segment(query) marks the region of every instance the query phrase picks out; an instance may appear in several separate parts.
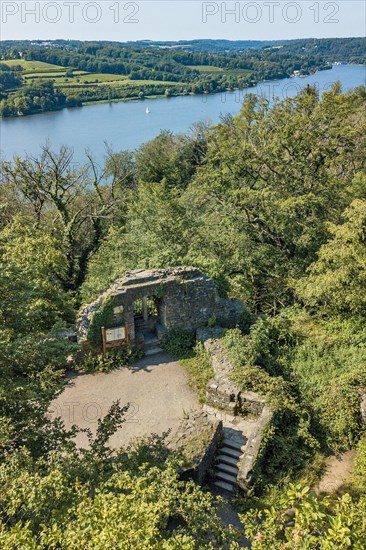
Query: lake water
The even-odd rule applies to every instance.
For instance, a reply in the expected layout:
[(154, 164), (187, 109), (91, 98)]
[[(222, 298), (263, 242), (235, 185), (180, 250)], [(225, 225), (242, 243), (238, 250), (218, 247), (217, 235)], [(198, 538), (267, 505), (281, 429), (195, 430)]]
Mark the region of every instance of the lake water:
[[(54, 149), (65, 143), (74, 148), (75, 162), (83, 162), (85, 150), (90, 148), (97, 162), (103, 162), (106, 142), (115, 150), (133, 149), (156, 136), (162, 128), (178, 132), (185, 132), (197, 121), (219, 122), (221, 115), (229, 113), (235, 114), (239, 111), (244, 98), (249, 93), (262, 95), (271, 100), (276, 96), (281, 99), (295, 95), (308, 84), (316, 84), (321, 93), (331, 87), (334, 82), (340, 81), (344, 91), (366, 83), (366, 66), (339, 65), (304, 78), (300, 77), (264, 82), (254, 87), (239, 91), (200, 96), (189, 96), (100, 104), (10, 119), (0, 119), (0, 150), (2, 159), (10, 159), (16, 154), (25, 154), (38, 155), (41, 146), (48, 142)], [(147, 106), (151, 113), (145, 113)]]

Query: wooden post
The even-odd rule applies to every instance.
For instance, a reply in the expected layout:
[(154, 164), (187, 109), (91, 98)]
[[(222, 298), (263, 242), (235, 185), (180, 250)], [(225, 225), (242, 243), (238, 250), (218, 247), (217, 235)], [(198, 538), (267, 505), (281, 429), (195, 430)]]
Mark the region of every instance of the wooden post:
[(102, 336), (102, 340), (103, 354), (105, 354), (106, 350), (106, 331), (105, 327), (101, 327)]

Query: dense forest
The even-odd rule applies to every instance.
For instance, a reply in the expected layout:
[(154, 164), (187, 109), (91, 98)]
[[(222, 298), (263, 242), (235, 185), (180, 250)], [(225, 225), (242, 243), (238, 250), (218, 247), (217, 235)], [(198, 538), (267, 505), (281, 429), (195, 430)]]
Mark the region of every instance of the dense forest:
[[(289, 77), (296, 71), (300, 74), (310, 74), (318, 70), (330, 69), (332, 63), (339, 61), (350, 63), (365, 63), (365, 41), (361, 38), (335, 39), (283, 41), (283, 43), (255, 43), (249, 46), (244, 43), (217, 42), (217, 51), (213, 52), (211, 41), (201, 41), (202, 49), (207, 42), (208, 51), (192, 49), (190, 45), (180, 48), (155, 43), (143, 44), (134, 47), (116, 43), (54, 41), (47, 46), (34, 42), (5, 42), (0, 49), (0, 56), (3, 61), (0, 65), (0, 116), (16, 116), (68, 106), (80, 105), (85, 102), (157, 96), (211, 93), (248, 87), (260, 81)], [(34, 77), (30, 80), (25, 76), (22, 89), (17, 90), (22, 73), (27, 74), (20, 61), (33, 61), (51, 64), (49, 71), (33, 71)], [(54, 76), (55, 66), (66, 71), (68, 78), (66, 83), (55, 78), (53, 82), (54, 91), (47, 90), (47, 101), (34, 101), (34, 96), (41, 97), (43, 92), (38, 88)], [(79, 71), (99, 76), (95, 80), (80, 82)], [(115, 81), (105, 82), (102, 75), (115, 75)], [(7, 60), (18, 60), (19, 64), (6, 65)], [(123, 75), (127, 81), (117, 80)], [(13, 77), (14, 82), (9, 78), (12, 71)], [(233, 47), (224, 49), (229, 44)]]
[[(320, 99), (315, 89), (309, 87), (296, 97), (276, 103), (271, 109), (266, 101), (249, 95), (237, 117), (226, 116), (215, 128), (197, 124), (186, 136), (163, 132), (133, 152), (106, 150), (104, 167), (97, 166), (91, 153), (86, 153), (85, 166), (75, 169), (72, 152), (66, 145), (56, 152), (45, 146), (37, 158), (19, 157), (2, 165), (0, 195), (1, 220), (0, 233), (0, 368), (0, 547), (6, 549), (24, 548), (167, 549), (239, 548), (243, 531), (255, 549), (345, 548), (364, 549), (366, 540), (366, 425), (360, 405), (366, 388), (366, 89), (361, 87), (345, 95), (337, 84)], [(223, 527), (211, 492), (178, 479), (179, 457), (167, 453), (163, 439), (154, 437), (132, 450), (113, 454), (108, 447), (108, 436), (124, 422), (125, 404), (115, 404), (100, 424), (88, 450), (76, 449), (71, 433), (45, 415), (51, 400), (63, 390), (64, 375), (78, 348), (64, 336), (82, 304), (89, 302), (127, 269), (193, 264), (216, 280), (221, 295), (242, 299), (250, 312), (240, 327), (227, 330), (222, 340), (235, 366), (235, 381), (242, 389), (260, 392), (269, 401), (274, 417), (262, 445), (249, 495), (237, 497), (234, 503), (241, 516), (244, 531)], [(352, 475), (338, 494), (318, 495), (312, 490), (323, 471), (325, 457), (355, 448), (356, 457)], [(190, 348), (190, 362), (202, 366), (202, 348)]]
[[(321, 52), (332, 56), (336, 54), (337, 60), (345, 62), (351, 52), (355, 59), (351, 62), (358, 63), (365, 59), (365, 37), (356, 37), (354, 38), (330, 38), (320, 39), (310, 38), (287, 40), (235, 40), (213, 39), (199, 39), (175, 41), (163, 41), (143, 40), (123, 42), (99, 41), (94, 43), (104, 46), (115, 46), (136, 49), (161, 48), (181, 50), (193, 52), (219, 53), (240, 51), (251, 49), (278, 48), (286, 45), (290, 51), (299, 51), (304, 48), (315, 49), (320, 48)], [(65, 40), (59, 39), (50, 41), (40, 40), (3, 40), (0, 47), (5, 51), (20, 51), (47, 46), (48, 47), (72, 50), (77, 50), (80, 46), (88, 44), (88, 42), (76, 40)]]

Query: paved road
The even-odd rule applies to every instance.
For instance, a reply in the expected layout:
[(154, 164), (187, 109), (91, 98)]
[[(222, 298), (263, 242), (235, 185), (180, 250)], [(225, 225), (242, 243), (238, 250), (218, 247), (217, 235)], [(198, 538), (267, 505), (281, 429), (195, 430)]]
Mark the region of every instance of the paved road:
[[(70, 428), (73, 424), (83, 428), (89, 428), (95, 433), (97, 420), (105, 415), (113, 402), (119, 399), (121, 405), (131, 403), (130, 409), (127, 414), (127, 420), (122, 426), (112, 437), (110, 443), (112, 447), (117, 448), (127, 445), (137, 438), (154, 433), (161, 434), (169, 429), (176, 431), (184, 411), (201, 408), (194, 393), (188, 386), (187, 374), (182, 366), (168, 356), (163, 354), (153, 356), (145, 357), (130, 368), (124, 368), (105, 374), (85, 375), (79, 375), (71, 379), (65, 390), (51, 405), (50, 413), (51, 417), (60, 416), (64, 422), (66, 428)], [(87, 444), (87, 439), (85, 434), (79, 434), (76, 439), (78, 445), (84, 448)]]

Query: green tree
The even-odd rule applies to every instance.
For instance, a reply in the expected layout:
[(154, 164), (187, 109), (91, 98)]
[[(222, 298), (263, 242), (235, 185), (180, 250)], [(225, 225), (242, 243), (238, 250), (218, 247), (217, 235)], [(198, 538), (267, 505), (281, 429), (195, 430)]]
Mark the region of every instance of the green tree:
[(366, 199), (357, 199), (351, 203), (344, 213), (344, 222), (338, 225), (330, 225), (330, 233), (331, 237), (328, 242), (321, 247), (318, 254), (318, 259), (310, 266), (308, 275), (298, 282), (297, 289), (299, 295), (307, 306), (330, 315), (340, 314), (344, 316), (360, 315), (364, 317), (366, 313)]
[(73, 151), (64, 145), (57, 154), (45, 145), (39, 158), (28, 157), (24, 159), (17, 157), (14, 162), (4, 162), (2, 168), (2, 182), (13, 187), (14, 193), (20, 194), (23, 204), (27, 205), (29, 212), (35, 216), (36, 222), (44, 227), (49, 223), (51, 235), (57, 239), (60, 247), (67, 260), (67, 270), (60, 277), (66, 290), (76, 290), (84, 279), (89, 256), (97, 250), (113, 219), (113, 212), (123, 198), (121, 193), (116, 197), (116, 185), (121, 176), (115, 171), (111, 171), (110, 165), (106, 168), (97, 166), (91, 154), (87, 153), (88, 163), (84, 166), (73, 166)]
[[(204, 251), (206, 263), (222, 256), (221, 268), (230, 280), (241, 278), (242, 296), (250, 299), (256, 309), (271, 312), (293, 301), (292, 278), (297, 279), (315, 259), (317, 250), (326, 241), (328, 222), (339, 222), (341, 213), (353, 197), (355, 175), (364, 168), (364, 132), (365, 122), (363, 97), (359, 94), (341, 95), (337, 89), (330, 91), (320, 103), (315, 92), (311, 88), (293, 99), (278, 103), (270, 111), (268, 104), (253, 97), (248, 97), (238, 118), (223, 121), (210, 136), (204, 163), (191, 183), (185, 196), (197, 219), (197, 234), (191, 250)], [(232, 253), (225, 257), (228, 244)]]
[(365, 524), (363, 519), (364, 513), (365, 499), (355, 500), (348, 494), (339, 497), (318, 499), (307, 487), (292, 485), (276, 505), (261, 511), (242, 516), (242, 520), (245, 526), (245, 532), (252, 542), (252, 550), (263, 550), (268, 548), (279, 549), (309, 549), (313, 550), (320, 549), (353, 548), (359, 550), (363, 549), (366, 538)]
[(34, 331), (40, 332), (47, 330), (60, 321), (71, 321), (73, 317), (73, 306), (71, 298), (64, 291), (60, 283), (67, 271), (67, 259), (60, 249), (57, 239), (51, 236), (27, 218), (18, 217), (0, 232), (0, 261), (2, 265), (1, 276), (1, 303), (0, 308), (1, 330), (6, 331), (11, 335), (27, 334)]

